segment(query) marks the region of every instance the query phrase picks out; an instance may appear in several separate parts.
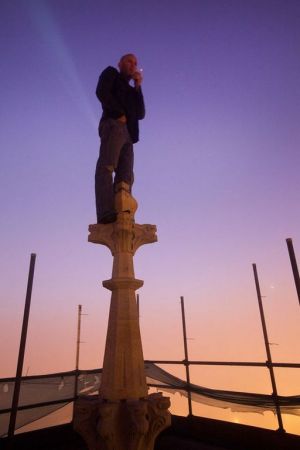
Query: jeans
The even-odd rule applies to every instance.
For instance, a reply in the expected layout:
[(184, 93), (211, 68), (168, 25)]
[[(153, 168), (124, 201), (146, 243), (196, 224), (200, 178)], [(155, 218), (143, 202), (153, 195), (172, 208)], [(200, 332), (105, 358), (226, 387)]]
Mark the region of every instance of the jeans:
[[(114, 186), (121, 182), (126, 182), (131, 187), (134, 181), (133, 166), (134, 158), (132, 141), (128, 132), (127, 125), (122, 123), (115, 119), (108, 118), (101, 121), (99, 127), (99, 134), (101, 139), (100, 152), (96, 167), (95, 178), (95, 187), (96, 203), (97, 221), (99, 222), (103, 216), (108, 213), (114, 212)], [(113, 180), (113, 172), (116, 173)]]

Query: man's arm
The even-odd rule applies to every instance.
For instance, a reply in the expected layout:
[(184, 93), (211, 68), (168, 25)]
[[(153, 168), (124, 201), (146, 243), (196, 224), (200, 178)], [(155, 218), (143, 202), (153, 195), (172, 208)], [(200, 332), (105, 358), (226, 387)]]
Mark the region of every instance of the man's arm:
[(97, 97), (102, 104), (103, 108), (109, 110), (112, 117), (113, 118), (117, 119), (125, 115), (125, 111), (113, 95), (112, 92), (113, 85), (118, 74), (117, 70), (112, 67), (108, 67), (108, 68), (104, 70), (101, 74), (97, 85), (96, 92)]
[(141, 88), (142, 87), (135, 88), (136, 90), (135, 94), (136, 96), (136, 107), (138, 121), (144, 119), (145, 115), (145, 108), (143, 94)]
[(140, 71), (136, 71), (133, 76), (134, 84), (135, 85), (136, 107), (137, 116), (138, 120), (142, 120), (145, 116), (145, 108), (143, 96), (141, 88), (142, 80), (143, 82), (142, 72)]

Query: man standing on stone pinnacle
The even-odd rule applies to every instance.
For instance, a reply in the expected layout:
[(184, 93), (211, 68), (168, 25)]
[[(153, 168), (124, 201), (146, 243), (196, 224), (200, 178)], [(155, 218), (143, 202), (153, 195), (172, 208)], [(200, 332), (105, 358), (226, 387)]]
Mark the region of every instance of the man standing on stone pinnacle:
[[(139, 130), (138, 121), (144, 118), (145, 110), (143, 96), (141, 88), (142, 78), (141, 74), (137, 69), (137, 58), (132, 54), (123, 55), (118, 63), (119, 71), (113, 67), (109, 66), (100, 75), (96, 91), (97, 96), (102, 105), (103, 113), (99, 125), (99, 135), (101, 139), (100, 153), (96, 168), (95, 179), (96, 208), (97, 212), (97, 223), (110, 223), (116, 221), (117, 216), (114, 206), (114, 186), (123, 181), (131, 187), (134, 181), (133, 168), (134, 155), (133, 150), (133, 144), (139, 141)], [(129, 84), (133, 79), (134, 87)], [(113, 180), (113, 172), (115, 175)]]

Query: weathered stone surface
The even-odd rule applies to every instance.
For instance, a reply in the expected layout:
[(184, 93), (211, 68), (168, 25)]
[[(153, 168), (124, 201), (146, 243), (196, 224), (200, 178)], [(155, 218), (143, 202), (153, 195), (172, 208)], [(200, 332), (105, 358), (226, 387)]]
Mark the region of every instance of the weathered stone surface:
[(101, 383), (100, 388), (100, 396), (96, 400), (87, 398), (79, 398), (76, 402), (74, 428), (81, 434), (88, 444), (90, 450), (152, 450), (156, 436), (166, 427), (170, 425), (169, 398), (164, 397), (160, 394), (152, 394), (148, 396), (148, 391), (144, 369), (144, 364), (135, 291), (143, 285), (143, 281), (135, 278), (133, 262), (133, 257), (137, 249), (142, 245), (157, 242), (156, 225), (143, 225), (135, 224), (134, 215), (137, 209), (137, 201), (130, 195), (128, 185), (120, 183), (115, 198), (115, 208), (117, 212), (117, 218), (116, 223), (89, 225), (89, 242), (105, 245), (109, 248), (113, 256), (112, 278), (103, 282), (103, 286), (112, 292)]
[(100, 389), (100, 396), (105, 399), (110, 400), (119, 400), (131, 398), (137, 398), (145, 397), (148, 391), (146, 381), (142, 348), (139, 325), (138, 315), (134, 288), (130, 287), (120, 288), (116, 287), (112, 292), (110, 309), (103, 368), (102, 379)]
[(156, 437), (165, 428), (171, 424), (171, 417), (168, 409), (170, 405), (169, 398), (164, 397), (159, 393), (150, 395), (146, 398), (133, 400), (128, 399), (121, 402), (106, 402), (98, 398), (96, 400), (89, 397), (80, 397), (75, 403), (75, 413), (74, 428), (83, 438), (88, 446), (89, 450), (153, 450)]

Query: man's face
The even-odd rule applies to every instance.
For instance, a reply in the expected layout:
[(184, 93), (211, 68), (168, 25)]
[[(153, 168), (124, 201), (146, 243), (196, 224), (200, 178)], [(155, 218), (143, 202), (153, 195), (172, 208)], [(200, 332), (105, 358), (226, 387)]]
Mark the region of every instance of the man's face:
[(121, 59), (119, 63), (119, 68), (121, 73), (127, 77), (130, 79), (137, 70), (137, 60), (134, 54), (131, 55), (127, 55), (122, 58)]

